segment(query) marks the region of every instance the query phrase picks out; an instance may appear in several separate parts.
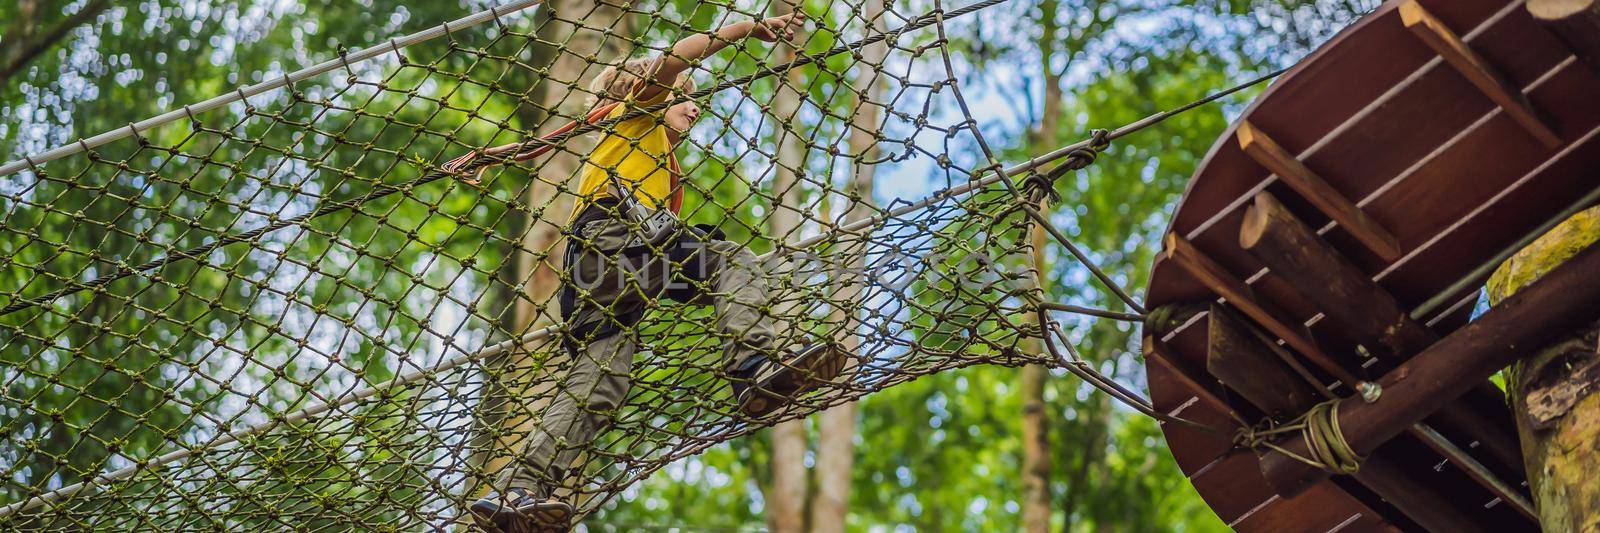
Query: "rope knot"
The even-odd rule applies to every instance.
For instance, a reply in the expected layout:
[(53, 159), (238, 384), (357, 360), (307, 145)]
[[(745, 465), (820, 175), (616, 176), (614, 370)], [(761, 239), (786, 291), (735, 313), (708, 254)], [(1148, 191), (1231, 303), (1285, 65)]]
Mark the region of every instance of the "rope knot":
[(1063, 161), (1046, 173), (1032, 172), (1023, 182), (1031, 200), (1036, 203), (1043, 199), (1053, 203), (1059, 200), (1060, 196), (1055, 190), (1054, 183), (1069, 172), (1083, 169), (1095, 163), (1099, 153), (1109, 147), (1109, 130), (1096, 129), (1091, 132), (1091, 137), (1086, 145), (1068, 152)]
[(1266, 446), (1271, 438), (1283, 432), (1278, 430), (1278, 423), (1269, 417), (1253, 425), (1239, 427), (1235, 433), (1232, 440), (1234, 445), (1243, 448), (1254, 450), (1258, 450)]
[(1105, 129), (1095, 129), (1091, 131), (1091, 142), (1090, 147), (1097, 152), (1103, 151), (1109, 148), (1110, 144), (1110, 131)]
[(1109, 131), (1102, 129), (1096, 129), (1091, 132), (1091, 137), (1087, 145), (1069, 152), (1064, 163), (1056, 168), (1067, 167), (1066, 171), (1083, 169), (1093, 164), (1096, 160), (1099, 153), (1110, 147)]
[[(1053, 169), (1050, 173), (1030, 172), (1023, 182), (1023, 188), (1027, 191), (1028, 199), (1035, 204), (1042, 200), (1046, 200), (1052, 203), (1057, 202), (1061, 196), (1055, 191), (1054, 182), (1059, 173)], [(1066, 164), (1057, 167), (1058, 169)]]

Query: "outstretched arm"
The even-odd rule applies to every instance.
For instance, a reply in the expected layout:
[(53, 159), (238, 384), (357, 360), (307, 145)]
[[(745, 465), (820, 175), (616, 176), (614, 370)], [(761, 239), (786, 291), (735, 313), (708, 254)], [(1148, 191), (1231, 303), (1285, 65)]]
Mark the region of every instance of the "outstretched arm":
[(740, 22), (721, 27), (713, 32), (696, 34), (678, 41), (657, 63), (653, 81), (635, 96), (643, 101), (656, 96), (674, 85), (678, 77), (690, 67), (692, 63), (713, 55), (734, 42), (748, 38), (753, 38), (768, 42), (793, 39), (798, 28), (802, 26), (806, 18), (805, 13), (798, 10), (790, 14), (766, 19)]
[[(635, 96), (643, 100), (657, 96), (675, 84), (678, 77), (690, 67), (691, 63), (713, 55), (733, 42), (748, 38), (754, 38), (767, 42), (774, 42), (782, 39), (791, 41), (806, 19), (804, 12), (797, 11), (787, 15), (760, 20), (746, 21), (728, 25), (709, 33), (697, 34), (678, 41), (657, 63), (651, 81)], [(511, 143), (484, 150), (471, 152), (447, 162), (441, 167), (444, 171), (461, 175), (461, 179), (470, 184), (477, 184), (484, 168), (480, 167), (476, 172), (467, 172), (466, 168), (482, 156), (502, 158), (523, 147), (526, 143)]]
[[(475, 172), (467, 172), (467, 168), (473, 164), (480, 157), (486, 156), (498, 159), (509, 158), (520, 161), (536, 157), (552, 149), (554, 145), (547, 143), (528, 151), (513, 154), (514, 151), (526, 149), (529, 143), (525, 141), (507, 144), (484, 150), (475, 150), (445, 163), (442, 167), (443, 171), (459, 175), (464, 182), (476, 185), (486, 167), (481, 167)], [(584, 119), (584, 123), (591, 123), (608, 114), (618, 104), (614, 103), (590, 111)], [(540, 137), (546, 141), (568, 133), (578, 126), (578, 121), (568, 123)]]

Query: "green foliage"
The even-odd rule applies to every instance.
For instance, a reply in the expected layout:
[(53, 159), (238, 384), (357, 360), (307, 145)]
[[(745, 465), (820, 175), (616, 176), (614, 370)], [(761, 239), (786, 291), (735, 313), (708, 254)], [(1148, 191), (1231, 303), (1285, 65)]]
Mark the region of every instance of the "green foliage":
[[(311, 401), (295, 383), (349, 379), (375, 384), (397, 375), (394, 341), (419, 338), (428, 324), (401, 310), (418, 285), (439, 286), (467, 260), (497, 263), (504, 249), (486, 245), (484, 234), (506, 205), (474, 201), (468, 194), (375, 201), (363, 211), (318, 219), (292, 239), (268, 235), (257, 248), (223, 247), (200, 262), (178, 261), (147, 276), (133, 276), (0, 317), (0, 363), (5, 369), (0, 407), (6, 414), (0, 497), (9, 503), (41, 487), (59, 488), (161, 453), (222, 426), (260, 422), (264, 411), (289, 411)], [(431, 131), (460, 130), (463, 124), (443, 124), (427, 103), (357, 86), (334, 94), (319, 88), (265, 97), (147, 133), (150, 143), (125, 142), (43, 166), (40, 179), (23, 189), (8, 184), (3, 192), (0, 275), (9, 294), (38, 295), (70, 282), (81, 282), (266, 222), (266, 214), (314, 210), (318, 197), (347, 197), (380, 182), (415, 178), (417, 166), (400, 155), (336, 149), (354, 144), (397, 146), (416, 132), (390, 124), (397, 119)], [(266, 72), (293, 69), (324, 58), (304, 53), (307, 43), (366, 42), (461, 14), (453, 5), (373, 10), (351, 3), (308, 6), (239, 2), (199, 5), (164, 2), (118, 3), (9, 80), (0, 125), (0, 146), (10, 159), (66, 139), (116, 129), (182, 102), (200, 101)], [(385, 461), (342, 463), (350, 458), (328, 454), (309, 479), (285, 472), (283, 486), (339, 497), (358, 497), (347, 487), (312, 488), (340, 477), (339, 468), (373, 468), (365, 474), (420, 487), (425, 472), (393, 468)], [(333, 361), (299, 356), (331, 345), (316, 326), (284, 326), (279, 315), (289, 308), (319, 309), (327, 323), (362, 324), (365, 334), (331, 341)], [(302, 463), (306, 434), (279, 443), (262, 442), (240, 466)], [(509, 115), (516, 103), (470, 86), (439, 90), (485, 114)], [(341, 454), (364, 446), (375, 455), (395, 452), (363, 444), (365, 433), (319, 448)], [(448, 143), (437, 136), (408, 141), (417, 153), (443, 153)], [(424, 78), (419, 69), (400, 69), (384, 83), (420, 85)], [(412, 58), (440, 57), (446, 45), (434, 42), (406, 50)], [(397, 276), (391, 264), (434, 265), (434, 270), (409, 278)], [(273, 490), (258, 483), (239, 489), (270, 501)], [(364, 103), (330, 114), (320, 102)], [(262, 251), (309, 259), (286, 266)], [(277, 293), (285, 276), (304, 278), (293, 290)], [(231, 346), (248, 346), (255, 363), (243, 363)], [(382, 402), (364, 408), (369, 415), (401, 408)], [(108, 163), (122, 172), (91, 171), (92, 163)], [(314, 132), (285, 127), (281, 123), (316, 124)], [(253, 390), (246, 406), (230, 396)], [(224, 383), (207, 376), (234, 376)]]
[[(493, 174), (483, 188), (443, 185), (372, 203), (361, 211), (319, 218), (282, 250), (311, 262), (287, 269), (242, 247), (223, 248), (204, 265), (186, 262), (56, 301), (46, 308), (0, 316), (0, 412), (6, 416), (0, 501), (40, 487), (59, 487), (159, 452), (196, 431), (188, 412), (240, 412), (239, 425), (309, 402), (294, 386), (266, 387), (246, 405), (227, 404), (231, 385), (195, 379), (241, 365), (217, 345), (248, 345), (263, 364), (234, 369), (243, 385), (275, 375), (340, 384), (384, 382), (405, 369), (392, 345), (423, 337), (431, 324), (406, 307), (418, 286), (446, 297), (452, 281), (483, 288), (507, 255), (507, 235), (536, 212), (514, 200), (528, 179), (524, 169)], [(427, 76), (427, 64), (462, 67), (441, 41), (406, 50), (410, 64), (382, 82), (398, 87), (426, 86), (421, 100), (357, 85), (344, 94), (305, 93), (260, 104), (262, 111), (336, 135), (301, 135), (240, 107), (212, 112), (202, 122), (150, 131), (154, 145), (180, 147), (170, 154), (121, 143), (100, 153), (156, 172), (84, 173), (84, 158), (47, 165), (49, 177), (22, 191), (5, 184), (0, 202), (0, 287), (32, 294), (108, 272), (111, 257), (134, 263), (160, 255), (159, 242), (189, 247), (256, 224), (278, 207), (315, 208), (318, 197), (342, 198), (420, 175), (420, 158), (449, 154), (499, 135), (501, 118), (530, 129), (544, 117), (514, 97), (537, 91), (550, 47), (498, 42), (492, 51), (525, 58), (524, 66), (456, 82)], [(1018, 1), (951, 28), (956, 63), (970, 99), (991, 99), (978, 116), (1003, 162), (1014, 162), (1219, 89), (1316, 42), (1338, 23), (1282, 35), (1276, 49), (1253, 37), (1308, 13), (1342, 23), (1357, 7), (1278, 0), (1179, 2), (1140, 0), (1064, 0), (1056, 5)], [(341, 45), (357, 46), (436, 24), (465, 12), (456, 2), (211, 2), (114, 2), (105, 16), (79, 29), (0, 84), (0, 152), (15, 156), (111, 129), (324, 59)], [(1020, 400), (1014, 368), (974, 367), (923, 377), (863, 400), (850, 525), (854, 529), (1009, 530), (1020, 524)], [(1062, 374), (1046, 390), (1054, 465), (1052, 490), (1062, 531), (1222, 530), (1172, 462), (1157, 427)], [(425, 400), (402, 395), (367, 406), (338, 437), (321, 437), (312, 421), (240, 449), (242, 466), (272, 474), (260, 483), (217, 487), (251, 518), (222, 526), (232, 529), (284, 528), (275, 497), (293, 492), (333, 506), (368, 504), (351, 522), (379, 527), (416, 502), (437, 476), (391, 444), (432, 430), (405, 416)], [(1205, 107), (1118, 142), (1095, 166), (1056, 183), (1063, 200), (1051, 218), (1125, 287), (1143, 287), (1165, 220), (1189, 175), (1228, 121), (1221, 108)], [(679, 461), (629, 490), (588, 523), (602, 531), (675, 524), (699, 529), (758, 527), (768, 451), (760, 434)], [(686, 189), (690, 223), (713, 223), (759, 252), (773, 249), (762, 216), (773, 208), (746, 191), (768, 186), (760, 168), (735, 158), (747, 143), (774, 145), (770, 126), (758, 134), (702, 139), (713, 151), (679, 154), (697, 186)], [(847, 54), (794, 74), (806, 92), (800, 120), (805, 135), (838, 140), (855, 97), (846, 86), (855, 60)], [(1137, 385), (1136, 331), (1123, 323), (1068, 319), (1079, 349), (1109, 374)], [(961, 339), (994, 334), (994, 326), (937, 319), (987, 306), (1017, 304), (1013, 298), (925, 302), (906, 312), (929, 332), (918, 342), (952, 351), (969, 347)], [(301, 360), (296, 333), (278, 330), (278, 315), (289, 305), (318, 309), (329, 322), (362, 323), (364, 333), (338, 342), (335, 361)], [(954, 280), (984, 239), (1003, 238), (1016, 216), (992, 225), (922, 228), (949, 261), (935, 265), (945, 275), (917, 281), (958, 293)], [(1120, 306), (1060, 249), (1048, 247), (1050, 298), (1111, 309)], [(805, 46), (812, 53), (859, 37), (848, 3), (811, 0), (805, 9), (826, 23)], [(713, 98), (725, 124), (756, 125), (776, 86), (769, 80)], [(820, 210), (849, 172), (841, 157), (810, 155), (804, 201)], [(1061, 74), (1066, 95), (1054, 130), (1030, 136), (1044, 70)], [(726, 14), (689, 0), (662, 1), (669, 18), (707, 29), (724, 22)], [(770, 62), (760, 47), (707, 62), (709, 72), (746, 74)], [(253, 306), (270, 277), (303, 276), (299, 289)], [(642, 21), (644, 41), (664, 44), (681, 34), (668, 25)], [(952, 177), (879, 172), (879, 182), (922, 180), (939, 187)], [(286, 154), (206, 134), (233, 128)], [(340, 483), (354, 475), (395, 481), (384, 491)], [(307, 167), (283, 181), (264, 171), (286, 162)], [(46, 11), (30, 22), (46, 28), (66, 19), (66, 11)], [(1007, 122), (1001, 101), (1026, 102), (1017, 120)], [(342, 148), (410, 145), (405, 155)], [(432, 112), (440, 107), (476, 110), (485, 120)], [(323, 115), (322, 99), (361, 104)], [(482, 342), (497, 326), (474, 322), (469, 333)], [(17, 6), (0, 4), (0, 20), (23, 20)], [(91, 221), (106, 233), (73, 232), (74, 221)], [(1059, 51), (1041, 66), (1041, 41)], [(933, 6), (915, 1), (901, 11), (916, 14)], [(721, 385), (700, 380), (698, 394)]]
[[(1054, 43), (1064, 52), (1050, 68), (1066, 75), (1067, 95), (1055, 130), (1040, 136), (1006, 135), (1001, 161), (1017, 161), (1087, 136), (1091, 128), (1110, 128), (1189, 101), (1243, 79), (1251, 71), (1283, 62), (1284, 56), (1264, 55), (1254, 31), (1283, 19), (1240, 17), (1263, 10), (1285, 17), (1310, 9), (1335, 21), (1320, 25), (1321, 35), (1286, 34), (1279, 55), (1305, 50), (1354, 14), (1356, 7), (1263, 2), (1191, 3), (1092, 1), (1066, 3), (1046, 12), (1061, 18)], [(1008, 530), (1020, 527), (1020, 401), (1014, 368), (976, 367), (928, 376), (878, 393), (861, 402), (861, 425), (849, 524), (853, 530), (899, 525), (930, 530)], [(1068, 375), (1049, 381), (1046, 392), (1058, 523), (1063, 531), (1226, 531), (1177, 469), (1154, 422), (1118, 406)], [(1225, 109), (1237, 109), (1253, 92), (1179, 116), (1117, 143), (1091, 169), (1068, 176), (1056, 184), (1063, 199), (1051, 219), (1124, 287), (1143, 287), (1167, 218), (1197, 164), (1229, 122)], [(1038, 81), (1037, 14), (1029, 4), (998, 5), (989, 24), (976, 23), (954, 35), (971, 86), (996, 87), (1000, 98), (1034, 100)], [(638, 512), (638, 500), (621, 502), (600, 520), (668, 525), (706, 524), (698, 511), (708, 500), (726, 502), (759, 478), (743, 449), (761, 447), (761, 439), (727, 447), (732, 453), (700, 456), (685, 463), (748, 476), (692, 490), (676, 482), (660, 489), (684, 499), (657, 501), (648, 514)], [(1079, 349), (1105, 372), (1133, 385), (1142, 381), (1135, 328), (1122, 323), (1065, 317)], [(1063, 250), (1049, 247), (1051, 299), (1105, 308), (1122, 307)], [(937, 322), (933, 312), (920, 317), (929, 331), (922, 343), (955, 345), (971, 330)], [(953, 242), (982, 238), (982, 228), (937, 228)], [(762, 521), (741, 511), (711, 524), (757, 527)], [(1156, 28), (1141, 38), (1129, 37), (1128, 24), (1151, 24)], [(1020, 72), (1021, 81), (991, 79), (989, 72)], [(1036, 122), (1038, 108), (1025, 109), (1024, 125)], [(1217, 27), (1244, 29), (1218, 36)], [(979, 116), (1003, 124), (1005, 117)], [(934, 277), (917, 283), (941, 283)]]

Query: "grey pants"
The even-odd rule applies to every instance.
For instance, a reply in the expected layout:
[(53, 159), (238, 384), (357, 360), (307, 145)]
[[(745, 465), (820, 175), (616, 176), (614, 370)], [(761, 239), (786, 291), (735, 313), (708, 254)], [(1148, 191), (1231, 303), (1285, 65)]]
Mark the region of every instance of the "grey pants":
[(552, 487), (564, 481), (568, 467), (610, 421), (630, 389), (630, 372), (638, 344), (632, 327), (648, 303), (664, 296), (684, 303), (713, 305), (716, 311), (718, 334), (724, 344), (725, 369), (736, 367), (756, 354), (772, 354), (775, 342), (772, 321), (760, 311), (768, 301), (768, 288), (756, 256), (742, 245), (725, 240), (705, 239), (686, 234), (660, 249), (625, 249), (629, 225), (607, 216), (585, 222), (581, 215), (568, 244), (563, 306), (568, 326), (571, 369), (555, 389), (556, 395), (529, 439), (524, 452), (503, 475), (501, 487), (522, 489), (547, 498)]

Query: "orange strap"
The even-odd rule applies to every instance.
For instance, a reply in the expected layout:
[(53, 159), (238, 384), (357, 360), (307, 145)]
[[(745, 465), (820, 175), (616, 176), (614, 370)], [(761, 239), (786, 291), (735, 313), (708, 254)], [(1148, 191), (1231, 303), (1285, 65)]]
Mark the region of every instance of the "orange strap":
[[(616, 102), (591, 110), (583, 120), (584, 124), (591, 124), (607, 115), (618, 106), (621, 102)], [(527, 152), (519, 153), (512, 158), (516, 161), (526, 161), (549, 152), (555, 145), (545, 143)], [(568, 133), (578, 126), (578, 121), (574, 120), (539, 138), (546, 140)]]
[(678, 160), (674, 153), (669, 153), (668, 157), (669, 177), (670, 175), (669, 187), (670, 195), (668, 204), (669, 208), (674, 215), (680, 213), (683, 197), (680, 182), (681, 171)]

